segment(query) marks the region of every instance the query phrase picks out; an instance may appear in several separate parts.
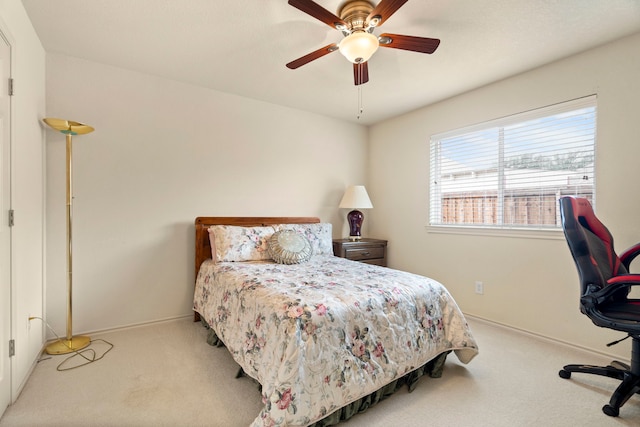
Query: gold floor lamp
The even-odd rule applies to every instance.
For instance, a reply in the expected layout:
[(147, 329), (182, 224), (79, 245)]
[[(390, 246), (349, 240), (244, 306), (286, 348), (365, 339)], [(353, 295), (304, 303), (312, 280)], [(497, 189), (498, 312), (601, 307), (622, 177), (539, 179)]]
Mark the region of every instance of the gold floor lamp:
[(72, 135), (78, 135), (87, 134), (95, 130), (93, 127), (78, 122), (53, 118), (46, 118), (42, 120), (52, 128), (66, 135), (66, 218), (67, 224), (66, 228), (67, 232), (67, 313), (66, 338), (60, 338), (46, 347), (45, 351), (49, 354), (64, 354), (73, 352), (84, 348), (90, 344), (90, 337), (81, 335), (73, 336), (72, 325), (72, 211), (73, 191), (72, 182), (73, 175), (72, 166)]

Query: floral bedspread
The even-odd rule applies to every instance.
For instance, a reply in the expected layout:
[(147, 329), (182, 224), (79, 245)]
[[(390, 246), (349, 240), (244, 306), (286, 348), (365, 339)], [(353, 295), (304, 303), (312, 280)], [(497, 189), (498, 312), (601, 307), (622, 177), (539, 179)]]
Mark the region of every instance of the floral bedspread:
[(213, 329), (245, 372), (261, 384), (264, 407), (251, 426), (304, 426), (323, 418), (338, 409), (378, 389), (426, 363), (443, 352), (453, 350), (462, 363), (468, 363), (477, 353), (477, 345), (459, 308), (443, 285), (426, 277), (378, 266), (360, 263), (329, 255), (315, 255), (308, 263), (285, 265), (266, 262), (204, 262), (198, 274), (193, 307)]

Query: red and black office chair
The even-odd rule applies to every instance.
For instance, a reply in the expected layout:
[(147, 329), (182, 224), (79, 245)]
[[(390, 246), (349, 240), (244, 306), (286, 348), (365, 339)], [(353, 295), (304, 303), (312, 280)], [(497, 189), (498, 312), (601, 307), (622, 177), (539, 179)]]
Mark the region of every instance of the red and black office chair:
[[(632, 286), (640, 285), (640, 274), (629, 274), (630, 263), (640, 252), (640, 244), (635, 245), (618, 256), (614, 250), (613, 238), (610, 232), (596, 217), (591, 205), (587, 199), (568, 196), (559, 199), (563, 230), (578, 271), (580, 284), (580, 311), (590, 318), (595, 325), (623, 332), (632, 339), (631, 366), (615, 361), (608, 366), (604, 367), (577, 364), (564, 366), (559, 372), (560, 377), (569, 379), (573, 372), (594, 374), (617, 379), (622, 381), (611, 397), (610, 402), (601, 409), (609, 416), (618, 416), (620, 408), (633, 394), (640, 393), (640, 300), (627, 298)], [(619, 340), (607, 345), (612, 345), (623, 340)]]

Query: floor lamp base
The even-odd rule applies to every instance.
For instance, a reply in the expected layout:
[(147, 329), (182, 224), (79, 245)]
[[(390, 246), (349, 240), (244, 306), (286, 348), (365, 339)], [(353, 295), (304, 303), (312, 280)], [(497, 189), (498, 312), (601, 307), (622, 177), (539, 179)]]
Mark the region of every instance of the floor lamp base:
[(70, 340), (66, 339), (60, 339), (50, 344), (45, 348), (45, 352), (52, 355), (65, 354), (77, 351), (82, 349), (86, 347), (90, 344), (91, 340), (89, 336), (80, 336), (73, 336)]

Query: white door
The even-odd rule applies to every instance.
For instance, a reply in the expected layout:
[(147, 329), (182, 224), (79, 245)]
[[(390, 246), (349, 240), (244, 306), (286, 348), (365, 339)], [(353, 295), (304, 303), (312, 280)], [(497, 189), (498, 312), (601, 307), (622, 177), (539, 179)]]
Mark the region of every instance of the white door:
[(0, 214), (0, 347), (0, 417), (11, 401), (11, 358), (9, 354), (9, 344), (11, 337), (11, 238), (8, 218), (11, 200), (10, 187), (10, 106), (9, 89), (10, 67), (10, 46), (0, 31)]

